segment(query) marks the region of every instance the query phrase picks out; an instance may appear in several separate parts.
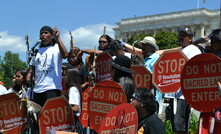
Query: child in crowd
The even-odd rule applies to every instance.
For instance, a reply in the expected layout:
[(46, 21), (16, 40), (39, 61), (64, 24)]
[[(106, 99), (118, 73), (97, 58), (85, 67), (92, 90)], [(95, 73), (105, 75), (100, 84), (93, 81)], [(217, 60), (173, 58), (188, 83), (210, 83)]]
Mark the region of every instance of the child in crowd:
[(76, 69), (68, 69), (64, 70), (64, 81), (65, 85), (68, 89), (65, 95), (65, 96), (67, 99), (72, 108), (73, 114), (74, 112), (74, 117), (75, 121), (76, 131), (80, 134), (84, 134), (84, 132), (83, 128), (78, 119), (81, 113), (81, 87), (80, 82), (81, 84), (81, 79), (79, 71)]

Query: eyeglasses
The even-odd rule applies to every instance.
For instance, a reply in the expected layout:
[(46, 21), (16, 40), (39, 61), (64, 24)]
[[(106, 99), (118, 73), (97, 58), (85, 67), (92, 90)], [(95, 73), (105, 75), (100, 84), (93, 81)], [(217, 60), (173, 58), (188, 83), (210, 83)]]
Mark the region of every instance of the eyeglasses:
[(102, 43), (107, 43), (107, 41), (97, 41), (101, 44)]

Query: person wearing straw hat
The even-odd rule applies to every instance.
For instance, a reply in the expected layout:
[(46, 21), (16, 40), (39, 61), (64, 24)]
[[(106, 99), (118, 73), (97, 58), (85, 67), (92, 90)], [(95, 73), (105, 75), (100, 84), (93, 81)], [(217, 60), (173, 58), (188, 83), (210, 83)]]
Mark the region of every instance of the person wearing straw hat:
[(127, 102), (129, 103), (133, 93), (134, 93), (135, 88), (134, 81), (132, 79), (132, 74), (136, 72), (132, 70), (130, 70), (131, 64), (131, 60), (126, 56), (122, 55), (118, 55), (114, 60), (114, 61), (110, 63), (112, 67), (112, 69), (111, 73), (112, 77), (115, 82), (119, 83), (119, 84), (123, 89), (125, 93), (127, 98)]
[[(142, 53), (144, 57), (145, 66), (152, 74), (153, 70), (153, 66), (159, 57), (159, 55), (155, 52), (160, 49), (159, 48), (157, 44), (156, 45), (156, 41), (153, 37), (149, 36), (147, 36), (142, 40), (137, 42), (139, 47), (142, 49)], [(156, 92), (155, 94), (155, 98), (158, 103), (157, 102), (158, 107), (159, 105), (163, 105), (163, 102), (161, 101), (163, 97), (162, 93), (154, 87), (153, 90), (154, 88)], [(157, 114), (159, 110), (160, 109), (157, 109)]]

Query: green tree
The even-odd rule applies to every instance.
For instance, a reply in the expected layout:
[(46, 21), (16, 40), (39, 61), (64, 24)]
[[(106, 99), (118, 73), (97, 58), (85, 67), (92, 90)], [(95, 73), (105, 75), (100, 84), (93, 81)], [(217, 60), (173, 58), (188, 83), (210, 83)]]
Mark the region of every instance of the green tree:
[(161, 50), (166, 49), (168, 49), (178, 47), (178, 37), (177, 39), (178, 35), (177, 34), (173, 32), (164, 31), (156, 33), (155, 37), (156, 41), (156, 42)]
[[(161, 50), (166, 49), (168, 49), (178, 47), (178, 43), (177, 34), (173, 32), (163, 31), (161, 32), (157, 32), (155, 36), (154, 37), (156, 40), (156, 42)], [(133, 42), (139, 40), (143, 40), (144, 38), (144, 37), (148, 36), (152, 36), (153, 38), (152, 34), (143, 34), (145, 35), (132, 36), (132, 37), (128, 39), (127, 43), (129, 44), (133, 44)], [(136, 45), (135, 43), (135, 47), (137, 47)]]
[[(144, 39), (144, 37), (148, 36), (152, 36), (152, 34), (148, 33), (150, 34), (145, 34), (134, 36), (133, 36), (127, 40), (127, 43), (132, 45), (135, 41), (139, 41)], [(135, 44), (135, 47), (137, 47), (137, 44)]]
[(9, 51), (5, 52), (5, 53), (4, 57), (0, 59), (0, 78), (1, 78), (0, 80), (5, 84), (6, 88), (9, 88), (12, 83), (12, 79), (15, 72), (16, 71), (19, 69), (26, 69), (27, 67), (27, 66), (26, 62), (21, 61), (19, 58), (19, 54), (13, 53)]

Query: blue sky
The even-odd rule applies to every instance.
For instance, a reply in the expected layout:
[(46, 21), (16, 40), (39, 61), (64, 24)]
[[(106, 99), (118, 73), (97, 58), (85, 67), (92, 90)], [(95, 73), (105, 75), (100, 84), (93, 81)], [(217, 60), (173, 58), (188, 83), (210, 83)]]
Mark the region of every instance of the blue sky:
[[(30, 48), (39, 38), (39, 31), (42, 26), (47, 25), (53, 27), (57, 26), (61, 32), (61, 37), (67, 48), (69, 51), (69, 42), (70, 40), (69, 31), (71, 31), (74, 39), (74, 45), (80, 47), (81, 49), (88, 48), (92, 49), (99, 44), (97, 42), (103, 31), (103, 27), (106, 26), (107, 34), (114, 38), (114, 32), (112, 29), (115, 25), (115, 23), (121, 21), (121, 19), (130, 18), (136, 16), (141, 16), (157, 14), (169, 12), (186, 10), (191, 9), (196, 9), (198, 5), (198, 0), (111, 0), (107, 1), (101, 0), (2, 0), (0, 4), (0, 48), (0, 56), (3, 57), (6, 51), (11, 51), (20, 55), (20, 59), (24, 61), (26, 60), (26, 53), (25, 36), (29, 35)], [(199, 0), (199, 8), (216, 9), (220, 9), (220, 0), (207, 0), (205, 4), (203, 0)]]

